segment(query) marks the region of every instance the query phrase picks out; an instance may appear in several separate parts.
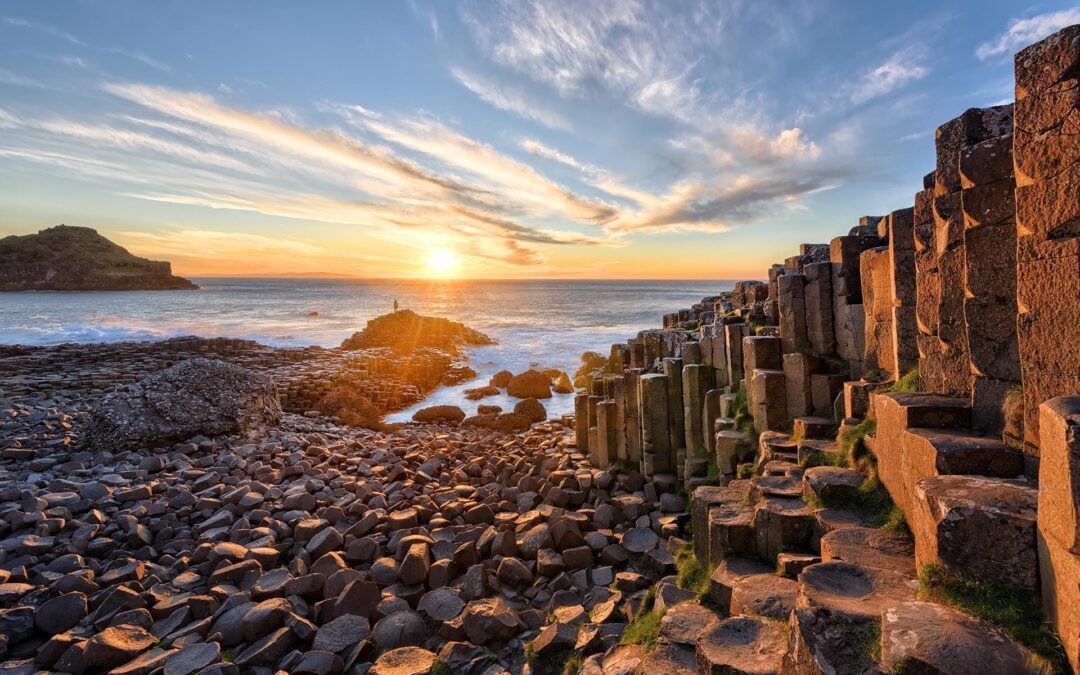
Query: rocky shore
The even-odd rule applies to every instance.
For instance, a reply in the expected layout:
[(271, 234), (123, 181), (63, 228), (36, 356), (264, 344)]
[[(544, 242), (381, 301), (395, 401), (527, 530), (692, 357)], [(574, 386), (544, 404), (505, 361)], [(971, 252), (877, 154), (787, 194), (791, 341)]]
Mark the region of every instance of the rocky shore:
[[(1079, 26), (1072, 26), (1016, 55), (1017, 104), (968, 111), (936, 130), (937, 165), (909, 208), (869, 217), (827, 244), (809, 244), (768, 271), (768, 281), (749, 281), (662, 318), (664, 323), (602, 353), (586, 353), (574, 377), (551, 371), (502, 372), (470, 396), (506, 391), (520, 399), (513, 412), (485, 408), (469, 418), (455, 405), (420, 410), (413, 425), (382, 425), (379, 412), (463, 372), (462, 350), (485, 339), (460, 325), (411, 315), (382, 317), (338, 349), (275, 350), (243, 341), (201, 339), (0, 352), (0, 673), (233, 674), (631, 674), (1064, 673), (1080, 671), (1080, 256), (1076, 218)], [(577, 386), (574, 416), (546, 421), (543, 399)]]

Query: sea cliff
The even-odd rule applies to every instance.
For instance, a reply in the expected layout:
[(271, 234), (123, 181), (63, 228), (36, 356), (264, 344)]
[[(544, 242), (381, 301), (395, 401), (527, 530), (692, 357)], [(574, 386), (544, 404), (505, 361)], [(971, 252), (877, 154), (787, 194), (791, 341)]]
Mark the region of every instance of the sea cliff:
[(150, 260), (135, 256), (90, 228), (59, 225), (28, 235), (13, 235), (0, 239), (0, 291), (53, 290), (58, 291), (165, 290), (186, 290), (199, 288), (190, 281), (172, 274), (170, 262)]

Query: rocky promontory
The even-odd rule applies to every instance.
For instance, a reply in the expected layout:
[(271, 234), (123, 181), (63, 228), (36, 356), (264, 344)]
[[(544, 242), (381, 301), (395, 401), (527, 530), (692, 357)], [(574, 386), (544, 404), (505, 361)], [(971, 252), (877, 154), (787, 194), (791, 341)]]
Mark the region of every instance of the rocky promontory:
[(171, 263), (164, 261), (154, 261), (134, 255), (90, 228), (59, 225), (28, 235), (13, 235), (0, 239), (0, 291), (50, 290), (55, 291), (170, 290), (198, 289), (197, 285), (171, 273)]

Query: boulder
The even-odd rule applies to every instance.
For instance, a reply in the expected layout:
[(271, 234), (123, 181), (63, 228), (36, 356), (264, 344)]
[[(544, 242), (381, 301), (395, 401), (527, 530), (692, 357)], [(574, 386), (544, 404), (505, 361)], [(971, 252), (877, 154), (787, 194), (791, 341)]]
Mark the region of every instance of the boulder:
[(514, 413), (526, 417), (531, 422), (541, 422), (547, 419), (547, 412), (543, 405), (535, 398), (527, 398), (517, 403), (514, 409)]
[(465, 414), (460, 407), (452, 405), (437, 405), (423, 408), (415, 412), (412, 417), (414, 421), (423, 423), (444, 422), (450, 422), (459, 423), (465, 419)]
[(153, 447), (182, 441), (197, 435), (243, 434), (276, 423), (282, 412), (274, 382), (268, 377), (222, 361), (195, 357), (150, 375), (138, 382), (106, 396), (96, 408), (87, 437), (88, 448), (108, 451)]
[(541, 372), (533, 370), (527, 370), (511, 378), (506, 386), (508, 395), (518, 398), (526, 399), (530, 398), (541, 399), (551, 398), (552, 395), (549, 378)]

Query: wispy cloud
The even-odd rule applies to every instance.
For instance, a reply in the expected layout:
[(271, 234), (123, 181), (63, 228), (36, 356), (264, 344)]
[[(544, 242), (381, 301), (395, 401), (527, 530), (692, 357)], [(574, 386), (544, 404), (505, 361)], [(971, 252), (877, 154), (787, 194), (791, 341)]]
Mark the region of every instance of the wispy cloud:
[(975, 54), (981, 61), (1004, 55), (1008, 55), (1061, 29), (1073, 24), (1080, 23), (1080, 6), (1068, 9), (1037, 15), (1021, 19), (1013, 19), (1010, 23), (1008, 29), (994, 39), (978, 45)]
[(0, 69), (0, 84), (38, 88), (46, 86), (35, 79), (20, 75), (4, 69)]
[(561, 115), (527, 99), (526, 95), (518, 89), (509, 86), (499, 85), (487, 79), (454, 66), (450, 71), (457, 81), (484, 101), (499, 109), (515, 113), (520, 116), (540, 123), (552, 129), (569, 130), (573, 127), (570, 122)]
[(107, 50), (111, 53), (118, 54), (139, 62), (153, 69), (163, 72), (170, 72), (172, 67), (143, 53), (139, 52), (135, 52), (116, 47)]
[(84, 42), (72, 34), (57, 28), (52, 25), (29, 21), (18, 17), (5, 17), (4, 22), (9, 25), (21, 28), (40, 31), (53, 37), (76, 45), (85, 46)]
[(896, 52), (887, 60), (864, 75), (851, 93), (852, 102), (860, 104), (889, 93), (912, 81), (922, 79), (930, 73), (929, 67), (924, 65), (922, 53), (917, 49), (909, 47)]

